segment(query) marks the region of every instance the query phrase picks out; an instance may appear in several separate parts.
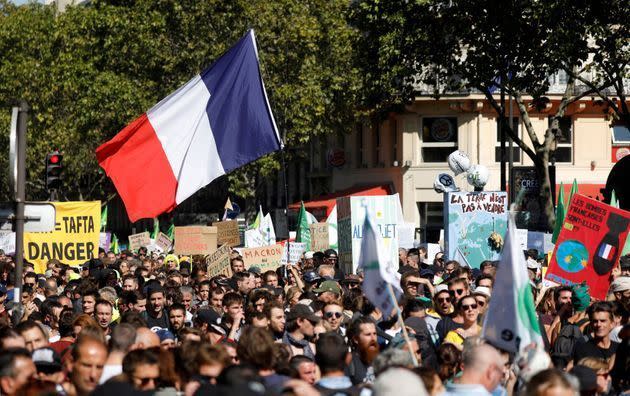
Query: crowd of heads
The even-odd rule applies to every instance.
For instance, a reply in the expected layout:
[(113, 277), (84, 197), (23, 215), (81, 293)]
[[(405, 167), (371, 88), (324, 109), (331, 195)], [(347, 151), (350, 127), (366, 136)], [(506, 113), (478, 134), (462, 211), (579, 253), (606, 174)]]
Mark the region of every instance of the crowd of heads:
[(382, 312), (365, 297), (362, 270), (351, 273), (339, 263), (337, 251), (305, 252), (298, 263), (264, 271), (256, 267), (248, 268), (236, 249), (231, 253), (229, 274), (208, 277), (208, 264), (204, 256), (159, 255), (142, 248), (137, 252), (104, 252), (77, 268), (50, 259), (43, 274), (35, 273), (33, 265), (25, 262), (21, 290), (16, 289), (14, 259), (0, 251), (0, 394), (7, 395), (149, 393), (188, 395), (205, 393), (327, 395), (442, 395), (494, 394), (553, 395), (608, 395), (630, 392), (630, 326), (630, 256), (624, 256), (611, 275), (611, 286), (605, 302), (592, 298), (585, 284), (549, 287), (541, 280), (546, 262), (535, 249), (524, 252), (543, 342), (539, 345), (530, 345), (526, 356), (499, 350), (482, 338), (483, 319), (489, 314), (494, 289), (512, 286), (494, 284), (499, 262), (485, 261), (473, 270), (439, 253), (430, 258), (422, 247), (398, 250), (401, 297), (398, 302), (399, 312)]

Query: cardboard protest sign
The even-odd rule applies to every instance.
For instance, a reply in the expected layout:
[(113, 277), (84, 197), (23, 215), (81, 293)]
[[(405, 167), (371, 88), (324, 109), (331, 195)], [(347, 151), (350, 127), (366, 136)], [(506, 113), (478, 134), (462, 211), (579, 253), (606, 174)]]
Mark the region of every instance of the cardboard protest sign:
[(311, 238), (311, 250), (315, 252), (319, 251), (323, 252), (329, 248), (329, 224), (325, 223), (314, 223), (309, 225), (310, 232)]
[(207, 272), (207, 276), (211, 278), (218, 275), (224, 275), (228, 277), (232, 277), (232, 273), (230, 265), (230, 257), (231, 249), (229, 245), (224, 244), (214, 252), (207, 256), (206, 255)]
[(274, 244), (274, 245), (255, 248), (247, 248), (239, 249), (244, 262), (245, 268), (248, 269), (255, 267), (259, 268), (262, 273), (269, 270), (274, 270), (280, 266), (280, 262), (283, 254), (284, 248), (281, 244)]
[(557, 240), (552, 258), (545, 278), (559, 284), (570, 285), (586, 281), (589, 287), (591, 296), (600, 299), (605, 299), (609, 285), (610, 273), (618, 261), (625, 242), (628, 236), (630, 221), (630, 212), (615, 208), (580, 194), (575, 194), (568, 208), (563, 225)]
[(98, 256), (98, 251), (100, 236), (101, 209), (99, 200), (90, 202), (52, 202), (56, 211), (56, 223), (54, 231), (43, 233), (24, 233), (24, 259), (35, 264), (35, 271), (42, 274), (46, 269), (47, 260), (55, 259), (72, 266), (78, 266), (91, 259)]
[(223, 221), (213, 223), (213, 226), (217, 227), (217, 241), (218, 245), (227, 244), (232, 247), (240, 245), (240, 237), (238, 225), (238, 221)]
[(212, 226), (187, 226), (183, 227), (174, 227), (175, 250), (174, 248), (176, 254), (209, 254), (213, 252), (217, 249), (217, 228)]
[(362, 234), (366, 210), (370, 212), (374, 224), (380, 233), (384, 244), (384, 253), (394, 262), (398, 262), (398, 228), (400, 213), (400, 202), (398, 194), (384, 196), (355, 196), (338, 198), (337, 203), (339, 262), (346, 274), (355, 273), (358, 267), (362, 240)]
[[(307, 244), (306, 242), (290, 242), (288, 249), (289, 249), (288, 254), (288, 263), (294, 264), (298, 263), (302, 255), (305, 251)], [(287, 265), (287, 245), (285, 242), (283, 249), (282, 257), (280, 263), (282, 265)]]
[(504, 239), (507, 229), (507, 215), (508, 205), (506, 192), (449, 192), (444, 195), (444, 218), (445, 240), (445, 252), (448, 259), (458, 260), (462, 265), (477, 269), (484, 260), (500, 260), (500, 251), (492, 247), (488, 240), (494, 231)]
[(140, 247), (148, 247), (151, 243), (150, 234), (147, 230), (145, 232), (129, 235), (128, 239), (129, 241), (129, 247), (131, 251), (137, 252)]
[(165, 234), (161, 232), (159, 232), (155, 240), (155, 245), (160, 248), (163, 252), (167, 252), (171, 250), (172, 246), (172, 242), (170, 238)]

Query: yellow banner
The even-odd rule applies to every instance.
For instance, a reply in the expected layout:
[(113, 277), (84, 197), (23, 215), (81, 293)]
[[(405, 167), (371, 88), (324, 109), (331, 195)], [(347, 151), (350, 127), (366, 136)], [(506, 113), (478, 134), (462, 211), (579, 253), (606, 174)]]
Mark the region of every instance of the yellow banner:
[(42, 233), (24, 233), (24, 256), (25, 260), (34, 264), (36, 273), (44, 273), (49, 259), (56, 259), (63, 263), (73, 266), (79, 266), (90, 259), (98, 256), (101, 208), (100, 201), (90, 202), (52, 202), (56, 210), (56, 222), (54, 231)]

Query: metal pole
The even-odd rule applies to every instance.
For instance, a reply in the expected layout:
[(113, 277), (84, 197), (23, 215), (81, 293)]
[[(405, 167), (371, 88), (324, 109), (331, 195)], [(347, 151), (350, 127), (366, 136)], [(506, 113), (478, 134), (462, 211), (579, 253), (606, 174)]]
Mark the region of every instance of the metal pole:
[(288, 281), (288, 276), (287, 269), (289, 264), (290, 240), (289, 214), (289, 204), (288, 183), (286, 162), (285, 153), (286, 148), (282, 148), (281, 153), (281, 159), (283, 171), (285, 203), (286, 228), (287, 236), (286, 248), (287, 250), (287, 264), (284, 269), (284, 276)]
[(19, 107), (17, 135), (17, 186), (15, 200), (15, 209), (16, 217), (15, 221), (16, 241), (16, 246), (15, 257), (16, 261), (15, 278), (14, 301), (19, 303), (21, 300), (22, 276), (23, 272), (24, 256), (23, 246), (24, 242), (24, 218), (25, 204), (26, 154), (26, 137), (27, 123), (29, 107), (26, 101), (22, 100)]
[(505, 79), (503, 73), (501, 76), (500, 103), (501, 101), (501, 111), (499, 115), (499, 131), (501, 152), (500, 159), (500, 191), (506, 191), (506, 158), (505, 154), (506, 146), (506, 140), (505, 131), (503, 127), (504, 122), (505, 108), (505, 88), (504, 90)]
[[(508, 176), (511, 183), (513, 164), (513, 140), (511, 135), (508, 137), (509, 141), (508, 164)], [(509, 98), (509, 122), (510, 130), (514, 133), (513, 114), (513, 107), (512, 96), (510, 93)]]

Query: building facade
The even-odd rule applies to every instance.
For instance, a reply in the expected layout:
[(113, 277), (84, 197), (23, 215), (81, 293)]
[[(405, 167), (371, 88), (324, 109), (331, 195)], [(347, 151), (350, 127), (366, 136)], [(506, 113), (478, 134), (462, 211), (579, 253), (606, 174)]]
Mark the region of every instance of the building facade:
[[(482, 164), (490, 170), (490, 178), (485, 190), (500, 190), (500, 170), (501, 152), (496, 113), (482, 94), (466, 94), (459, 96), (455, 95), (436, 100), (428, 96), (420, 96), (402, 113), (392, 114), (376, 126), (360, 125), (350, 135), (329, 141), (322, 160), (318, 159), (315, 172), (330, 172), (330, 191), (339, 191), (359, 186), (390, 185), (392, 191), (400, 193), (405, 221), (416, 223), (416, 240), (437, 242), (442, 224), (442, 195), (434, 191), (433, 184), (438, 174), (450, 171), (446, 162), (447, 156), (455, 150), (461, 150), (468, 154), (473, 164)], [(589, 97), (570, 105), (561, 123), (562, 134), (554, 154), (556, 169), (556, 183), (569, 185), (577, 179), (581, 193), (601, 199), (600, 189), (604, 187), (610, 170), (619, 159), (630, 152), (630, 139), (627, 128), (613, 130), (602, 102)], [(549, 101), (544, 109), (530, 113), (531, 121), (541, 142), (548, 126), (550, 116), (557, 110), (561, 95), (549, 94)], [(534, 166), (531, 160), (515, 144), (512, 151), (513, 166)], [(530, 146), (531, 142), (523, 126), (514, 103), (512, 122), (520, 137)], [(464, 190), (473, 190), (463, 175), (455, 177), (457, 186)]]

